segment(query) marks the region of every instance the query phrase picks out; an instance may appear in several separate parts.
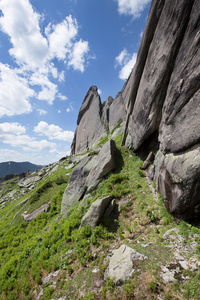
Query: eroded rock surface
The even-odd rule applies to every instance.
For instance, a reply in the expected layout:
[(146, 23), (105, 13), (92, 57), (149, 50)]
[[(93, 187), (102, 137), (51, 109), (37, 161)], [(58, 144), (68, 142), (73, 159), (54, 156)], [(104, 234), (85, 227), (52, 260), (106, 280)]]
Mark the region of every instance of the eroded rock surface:
[(200, 39), (200, 23), (199, 18), (200, 4), (198, 0), (169, 1), (155, 0), (152, 4), (141, 42), (135, 66), (129, 78), (122, 91), (127, 111), (127, 117), (123, 141), (128, 147), (140, 153), (146, 149), (146, 158), (151, 150), (148, 148), (151, 142), (153, 152), (159, 151), (154, 162), (156, 169), (155, 177), (158, 189), (162, 196), (169, 211), (179, 218), (190, 219), (200, 215), (200, 198), (196, 195), (200, 195), (200, 170), (199, 165), (200, 143), (200, 51), (199, 43)]
[[(109, 131), (113, 131), (117, 125), (123, 123), (121, 122), (125, 120), (126, 112), (123, 99), (119, 92), (115, 99), (109, 96), (107, 100), (102, 104), (98, 91), (97, 86), (92, 86), (87, 93), (80, 109), (77, 122), (77, 126), (71, 148), (71, 153), (76, 154), (82, 152), (91, 148), (101, 138), (106, 136)], [(123, 132), (123, 128), (121, 125), (121, 132)]]

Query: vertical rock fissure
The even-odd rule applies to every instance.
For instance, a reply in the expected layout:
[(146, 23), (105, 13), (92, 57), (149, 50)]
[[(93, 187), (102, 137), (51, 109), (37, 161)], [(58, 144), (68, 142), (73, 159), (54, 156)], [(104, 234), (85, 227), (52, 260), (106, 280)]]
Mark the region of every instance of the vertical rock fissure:
[(147, 25), (144, 31), (141, 42), (138, 52), (136, 64), (133, 70), (134, 74), (135, 75), (133, 84), (131, 90), (128, 102), (127, 117), (122, 141), (122, 145), (125, 145), (128, 129), (129, 119), (131, 114), (133, 110), (135, 100), (137, 96), (137, 93), (140, 82), (143, 72), (146, 61), (150, 47), (152, 41), (154, 36), (157, 25), (165, 3), (165, 0), (161, 0), (158, 5), (157, 1), (152, 1), (152, 2), (149, 15), (150, 16), (148, 20), (147, 21)]

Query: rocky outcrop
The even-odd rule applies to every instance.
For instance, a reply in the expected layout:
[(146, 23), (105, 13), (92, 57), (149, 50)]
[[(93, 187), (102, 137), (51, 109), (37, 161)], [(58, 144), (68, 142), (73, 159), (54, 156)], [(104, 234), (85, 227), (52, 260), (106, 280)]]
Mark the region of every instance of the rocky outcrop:
[(85, 196), (86, 192), (90, 192), (96, 187), (102, 178), (115, 168), (116, 162), (115, 156), (117, 151), (115, 143), (113, 140), (110, 140), (102, 147), (98, 155), (90, 156), (85, 156), (72, 171), (67, 188), (66, 189), (63, 196), (61, 208), (61, 213), (66, 213), (73, 204), (80, 200)]
[[(124, 120), (126, 116), (126, 112), (123, 100), (120, 93), (116, 96), (116, 100), (111, 97), (109, 97), (102, 105), (98, 90), (96, 86), (92, 86), (87, 93), (80, 109), (77, 121), (77, 126), (71, 148), (71, 154), (76, 154), (88, 150), (101, 138), (105, 136)], [(121, 126), (121, 132), (123, 129)]]
[(148, 19), (139, 50), (136, 64), (129, 78), (122, 91), (128, 112), (123, 140), (123, 144), (143, 155), (147, 156), (152, 149), (155, 154), (159, 150), (154, 163), (156, 168), (155, 177), (157, 187), (164, 199), (168, 211), (180, 218), (189, 219), (198, 216), (200, 212), (200, 169), (199, 165), (200, 145), (200, 54), (200, 21), (199, 17), (200, 5), (199, 0), (168, 1), (156, 0), (152, 2)]
[(92, 86), (89, 90), (84, 99), (81, 107), (79, 113), (77, 121), (77, 126), (72, 144), (71, 151), (72, 154), (78, 153), (88, 149), (103, 135), (106, 135), (106, 130), (101, 120), (102, 110), (102, 106), (99, 94), (98, 95), (97, 87)]
[[(141, 41), (137, 56), (137, 61), (129, 77), (122, 90), (114, 100), (110, 96), (102, 105), (96, 87), (91, 87), (84, 100), (79, 113), (76, 132), (72, 146), (72, 153), (77, 153), (93, 146), (99, 138), (113, 131), (121, 123), (120, 130), (124, 127), (124, 133), (122, 143), (138, 153), (142, 159), (146, 160), (142, 169), (151, 168), (147, 172), (156, 182), (159, 191), (164, 199), (167, 209), (178, 218), (193, 219), (200, 216), (200, 166), (199, 156), (200, 152), (200, 48), (200, 20), (199, 16), (200, 8), (200, 0), (185, 0), (181, 1), (175, 0), (152, 0), (149, 16)], [(124, 117), (126, 113), (126, 122)]]

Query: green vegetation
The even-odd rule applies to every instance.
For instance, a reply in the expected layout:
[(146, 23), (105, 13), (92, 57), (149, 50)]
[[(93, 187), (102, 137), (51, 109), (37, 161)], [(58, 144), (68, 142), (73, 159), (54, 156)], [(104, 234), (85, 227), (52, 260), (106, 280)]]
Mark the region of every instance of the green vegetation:
[[(115, 139), (118, 150), (117, 156), (118, 166), (116, 170), (105, 178), (87, 201), (86, 205), (79, 207), (79, 203), (72, 207), (68, 216), (60, 219), (60, 209), (63, 194), (68, 182), (71, 169), (64, 169), (69, 164), (67, 160), (62, 163), (53, 174), (39, 182), (34, 190), (28, 191), (24, 196), (13, 201), (7, 201), (0, 212), (0, 299), (35, 299), (42, 287), (44, 291), (40, 299), (50, 299), (64, 296), (68, 299), (157, 299), (159, 294), (164, 299), (200, 299), (200, 273), (197, 269), (192, 272), (182, 270), (183, 275), (188, 279), (165, 284), (160, 275), (162, 266), (166, 265), (174, 259), (173, 251), (163, 239), (163, 235), (168, 229), (178, 228), (180, 233), (185, 239), (185, 244), (190, 246), (190, 237), (192, 236), (196, 242), (200, 244), (200, 230), (183, 221), (178, 226), (174, 221), (172, 216), (167, 213), (160, 195), (157, 202), (150, 191), (145, 175), (141, 169), (142, 161), (132, 152), (125, 147), (120, 146), (122, 135)], [(104, 274), (109, 262), (107, 257), (111, 250), (119, 247), (124, 242), (149, 258), (141, 262), (135, 262), (135, 274), (121, 286), (115, 286), (112, 280), (108, 278), (104, 281)], [(88, 226), (80, 228), (81, 220), (93, 201), (103, 195), (114, 195), (120, 213), (115, 212), (109, 217), (105, 217), (100, 225), (92, 229)], [(50, 211), (41, 214), (29, 223), (25, 222), (21, 214), (26, 211), (29, 213), (47, 202), (51, 203)], [(19, 187), (12, 180), (2, 184), (1, 198), (11, 189), (18, 191)], [(187, 252), (188, 259), (195, 255), (200, 259), (200, 246), (193, 252)], [(57, 275), (53, 276), (44, 284), (44, 279), (50, 273), (54, 274), (57, 270)], [(28, 197), (27, 202), (22, 206), (16, 206)], [(101, 145), (107, 141), (108, 136), (99, 141)], [(89, 155), (97, 155), (95, 151), (90, 151)]]

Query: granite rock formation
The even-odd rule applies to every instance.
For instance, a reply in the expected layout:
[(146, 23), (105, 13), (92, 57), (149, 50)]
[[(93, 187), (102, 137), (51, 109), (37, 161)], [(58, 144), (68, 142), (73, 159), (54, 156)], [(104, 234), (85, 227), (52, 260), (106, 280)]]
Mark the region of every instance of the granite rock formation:
[(200, 212), (200, 142), (200, 46), (200, 2), (196, 0), (173, 1), (155, 0), (152, 4), (144, 33), (141, 41), (136, 64), (122, 92), (126, 104), (127, 114), (123, 143), (146, 158), (151, 150), (156, 154), (155, 163), (155, 179), (157, 187), (164, 199), (167, 209), (178, 218), (191, 219), (195, 218)]
[[(72, 154), (78, 153), (91, 147), (102, 137), (106, 135), (121, 124), (124, 133), (122, 143), (137, 153), (141, 158), (145, 160), (144, 169), (150, 168), (158, 189), (164, 199), (167, 210), (178, 218), (182, 218), (187, 220), (197, 218), (200, 214), (200, 101), (200, 0), (152, 0), (149, 15), (139, 48), (136, 63), (129, 77), (122, 90), (114, 100), (110, 96), (102, 105), (96, 87), (91, 87), (84, 100), (79, 113), (76, 132), (72, 146)], [(149, 155), (156, 160), (148, 159)]]
[(126, 112), (123, 100), (120, 92), (114, 100), (111, 96), (102, 104), (98, 91), (97, 86), (92, 86), (88, 91), (84, 99), (81, 107), (79, 111), (77, 122), (77, 126), (71, 148), (71, 154), (76, 154), (90, 149), (101, 138), (107, 136), (108, 133), (114, 130), (115, 127), (120, 123), (125, 120), (126, 116)]

